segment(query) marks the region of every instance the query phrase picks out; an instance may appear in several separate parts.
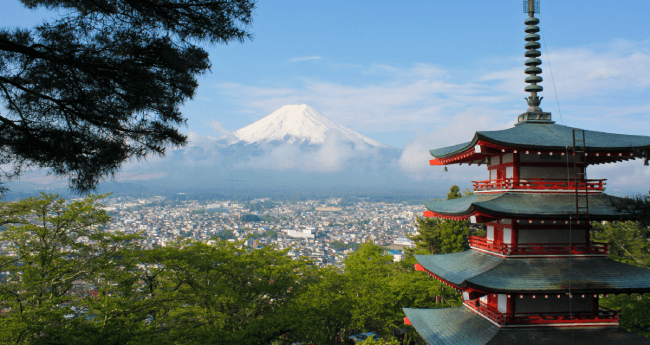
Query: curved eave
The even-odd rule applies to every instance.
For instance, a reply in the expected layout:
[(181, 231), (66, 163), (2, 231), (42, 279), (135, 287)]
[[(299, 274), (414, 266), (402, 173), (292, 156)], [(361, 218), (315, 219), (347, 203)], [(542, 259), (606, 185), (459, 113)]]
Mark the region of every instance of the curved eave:
[[(477, 222), (481, 223), (485, 220), (503, 218), (548, 219), (566, 219), (575, 218), (575, 194), (528, 193), (507, 192), (503, 193), (477, 193), (457, 199), (424, 202), (425, 207), (429, 210), (422, 214), (426, 217), (436, 217), (453, 220), (468, 220), (473, 216), (477, 218)], [(633, 220), (632, 215), (617, 210), (615, 204), (620, 198), (601, 193), (589, 195), (589, 219), (594, 221), (601, 220)]]
[[(476, 132), (472, 140), (468, 142), (438, 149), (429, 150), (434, 159), (429, 161), (431, 165), (441, 165), (480, 162), (488, 156), (506, 152), (512, 152), (518, 150), (528, 150), (546, 153), (552, 152), (557, 153), (566, 152), (567, 148), (573, 145), (571, 132), (574, 128), (553, 124), (522, 124), (513, 128), (497, 131), (488, 131)], [(650, 136), (625, 135), (585, 130), (586, 146), (585, 150), (589, 158), (586, 164), (596, 164), (616, 162), (635, 158), (634, 152), (648, 154), (650, 147)], [(475, 152), (476, 145), (485, 145), (485, 152)]]
[(465, 307), (461, 306), (452, 308), (428, 309), (402, 308), (409, 322), (428, 344), (443, 345), (469, 344), (478, 345), (506, 345), (555, 344), (566, 344), (570, 338), (576, 345), (617, 344), (635, 345), (648, 344), (648, 338), (629, 332), (617, 327), (573, 327), (563, 328), (549, 327), (513, 329), (509, 328), (501, 328)]
[(650, 293), (650, 269), (630, 265), (602, 257), (506, 259), (471, 250), (463, 252), (437, 255), (415, 255), (416, 260), (428, 272), (460, 288), (470, 288), (486, 292), (509, 293), (531, 293), (548, 294), (570, 292), (575, 294), (588, 293), (604, 294), (609, 293)]

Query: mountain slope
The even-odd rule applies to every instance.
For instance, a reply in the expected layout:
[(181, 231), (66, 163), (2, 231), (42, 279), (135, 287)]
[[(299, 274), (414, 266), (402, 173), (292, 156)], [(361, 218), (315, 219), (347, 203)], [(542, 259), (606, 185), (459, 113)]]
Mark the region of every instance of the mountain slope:
[(299, 105), (286, 105), (260, 120), (234, 132), (238, 139), (247, 143), (258, 143), (276, 141), (280, 141), (292, 144), (323, 144), (327, 136), (337, 136), (342, 139), (357, 144), (363, 143), (374, 147), (386, 147), (386, 145), (366, 137), (357, 132), (337, 124), (333, 122), (311, 107), (305, 104)]

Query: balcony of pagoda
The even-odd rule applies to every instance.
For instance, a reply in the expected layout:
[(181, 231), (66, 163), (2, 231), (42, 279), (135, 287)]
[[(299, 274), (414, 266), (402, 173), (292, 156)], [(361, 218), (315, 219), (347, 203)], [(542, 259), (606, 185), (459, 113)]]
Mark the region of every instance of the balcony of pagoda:
[(542, 326), (556, 327), (585, 326), (601, 326), (614, 325), (618, 324), (618, 311), (599, 306), (597, 311), (555, 312), (526, 312), (528, 313), (515, 312), (509, 313), (500, 311), (496, 308), (485, 303), (479, 299), (474, 300), (464, 300), (464, 305), (486, 318), (496, 323), (501, 327)]
[(502, 243), (490, 240), (486, 237), (468, 236), (470, 248), (506, 256), (529, 255), (586, 255), (605, 256), (609, 254), (608, 243), (597, 242), (581, 243), (518, 243), (514, 244)]
[(496, 179), (480, 181), (472, 181), (475, 192), (521, 191), (526, 192), (551, 192), (555, 191), (564, 192), (577, 191), (595, 193), (599, 193), (605, 191), (606, 179), (589, 179), (581, 181), (576, 181), (572, 179), (554, 179), (532, 178), (521, 179), (507, 178), (501, 179)]

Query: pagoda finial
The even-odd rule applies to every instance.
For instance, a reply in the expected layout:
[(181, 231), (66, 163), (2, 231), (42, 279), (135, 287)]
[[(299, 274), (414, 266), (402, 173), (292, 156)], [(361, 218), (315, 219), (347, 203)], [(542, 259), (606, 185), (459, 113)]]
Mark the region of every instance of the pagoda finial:
[(526, 100), (529, 106), (525, 114), (520, 115), (519, 122), (551, 122), (550, 113), (544, 113), (539, 106), (544, 97), (538, 97), (537, 93), (543, 91), (543, 87), (537, 84), (543, 81), (541, 75), (542, 69), (537, 67), (543, 63), (539, 58), (542, 53), (538, 50), (541, 46), (538, 42), (541, 37), (537, 34), (540, 30), (537, 24), (539, 24), (539, 19), (534, 17), (535, 13), (539, 14), (539, 0), (524, 0), (524, 12), (530, 16), (523, 22), (526, 26), (525, 31), (528, 34), (524, 37), (526, 42), (525, 46), (526, 50), (525, 55), (528, 59), (524, 62), (527, 67), (524, 72), (530, 76), (525, 78), (525, 82), (531, 84), (526, 86), (524, 90), (531, 94)]

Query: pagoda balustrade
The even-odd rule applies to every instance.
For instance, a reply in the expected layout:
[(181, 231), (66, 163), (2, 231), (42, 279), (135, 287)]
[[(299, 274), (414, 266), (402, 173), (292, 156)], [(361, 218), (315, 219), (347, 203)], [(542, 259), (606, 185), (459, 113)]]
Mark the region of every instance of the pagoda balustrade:
[(618, 323), (618, 311), (613, 310), (600, 306), (598, 311), (594, 312), (589, 311), (573, 312), (521, 313), (516, 313), (509, 314), (500, 312), (498, 309), (491, 306), (478, 299), (469, 301), (465, 300), (463, 303), (468, 307), (476, 311), (497, 323), (501, 325), (519, 325), (571, 323), (591, 323), (614, 324)]
[(485, 237), (469, 236), (469, 241), (470, 247), (498, 253), (504, 255), (545, 255), (592, 254), (607, 255), (609, 252), (608, 247), (608, 243), (597, 242), (583, 243), (525, 243), (509, 244), (490, 241)]
[(480, 181), (472, 181), (475, 191), (501, 190), (506, 189), (520, 189), (533, 191), (542, 190), (577, 190), (576, 189), (598, 192), (605, 191), (606, 179), (588, 179), (577, 182), (571, 179), (553, 179), (531, 178), (521, 179), (503, 178), (501, 179), (496, 179)]

